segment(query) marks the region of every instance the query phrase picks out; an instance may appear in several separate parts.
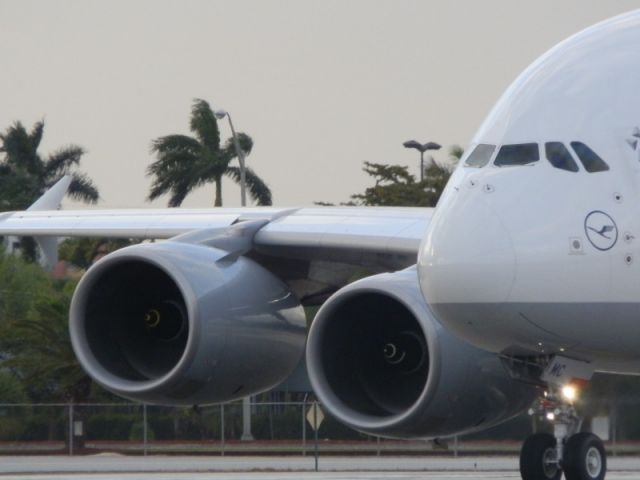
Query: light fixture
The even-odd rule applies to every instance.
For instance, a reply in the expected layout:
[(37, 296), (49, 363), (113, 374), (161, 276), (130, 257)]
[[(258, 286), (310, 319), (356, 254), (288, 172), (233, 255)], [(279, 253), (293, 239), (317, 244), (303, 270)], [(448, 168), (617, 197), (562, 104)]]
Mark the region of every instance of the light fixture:
[(428, 142), (423, 144), (415, 140), (410, 140), (403, 143), (404, 148), (412, 148), (418, 150), (420, 153), (420, 181), (422, 182), (424, 179), (424, 153), (429, 150), (439, 150), (442, 146), (434, 142)]
[(565, 399), (566, 400), (570, 402), (573, 402), (577, 397), (578, 392), (576, 387), (570, 384), (563, 386), (561, 390), (562, 395)]

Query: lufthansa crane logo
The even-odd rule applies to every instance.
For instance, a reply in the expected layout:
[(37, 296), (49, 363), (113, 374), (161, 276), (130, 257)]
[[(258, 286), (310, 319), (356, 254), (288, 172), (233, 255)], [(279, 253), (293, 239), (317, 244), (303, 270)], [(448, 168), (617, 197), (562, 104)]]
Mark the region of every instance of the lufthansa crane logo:
[(618, 237), (618, 230), (615, 222), (611, 216), (601, 211), (592, 211), (586, 216), (584, 224), (586, 236), (592, 245), (597, 249), (603, 251), (609, 250), (616, 244)]

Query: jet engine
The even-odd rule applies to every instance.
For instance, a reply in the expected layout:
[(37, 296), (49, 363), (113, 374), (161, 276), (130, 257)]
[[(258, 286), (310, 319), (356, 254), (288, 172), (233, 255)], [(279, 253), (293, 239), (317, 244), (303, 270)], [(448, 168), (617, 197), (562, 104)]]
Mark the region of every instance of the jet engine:
[(313, 322), (307, 343), (307, 364), (311, 382), (317, 395), (329, 412), (340, 421), (358, 430), (371, 434), (394, 437), (433, 438), (476, 431), (508, 419), (528, 408), (536, 395), (536, 387), (513, 379), (498, 356), (472, 346), (452, 335), (437, 322), (421, 294), (415, 268), (391, 274), (383, 274), (360, 280), (340, 290), (323, 305)]
[(206, 246), (168, 241), (152, 244), (141, 244), (119, 250), (100, 260), (84, 275), (73, 297), (70, 315), (70, 330), (73, 347), (82, 366), (100, 385), (121, 396), (145, 402), (176, 405), (223, 402), (266, 390), (285, 379), (298, 362), (303, 352), (306, 333), (305, 317), (299, 302), (284, 283), (250, 259)]

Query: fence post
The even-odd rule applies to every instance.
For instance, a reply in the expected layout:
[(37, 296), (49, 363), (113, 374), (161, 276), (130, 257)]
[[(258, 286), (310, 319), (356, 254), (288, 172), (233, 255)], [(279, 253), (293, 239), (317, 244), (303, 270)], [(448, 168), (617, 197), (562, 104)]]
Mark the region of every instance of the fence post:
[(302, 422), (302, 455), (306, 457), (306, 418), (305, 413), (306, 402), (305, 402), (301, 404), (302, 416), (301, 414)]
[(318, 430), (317, 413), (318, 409), (317, 405), (317, 401), (314, 401), (313, 405), (313, 412), (314, 434), (314, 442), (315, 464), (315, 471), (318, 472)]
[(617, 456), (617, 421), (618, 405), (616, 401), (610, 402), (609, 410), (610, 426), (611, 447), (612, 451), (614, 457)]
[(73, 414), (74, 416), (73, 408), (73, 404), (69, 404), (68, 410), (69, 426), (69, 455), (72, 456), (73, 454), (73, 443), (74, 439), (73, 422)]
[(147, 405), (143, 403), (143, 448), (144, 456), (147, 456), (148, 442), (148, 435), (147, 414)]
[(251, 430), (251, 419), (252, 415), (251, 408), (251, 397), (247, 396), (242, 399), (242, 412), (243, 432), (241, 436), (241, 441), (249, 441), (254, 440)]
[(225, 452), (225, 417), (224, 412), (225, 414), (224, 404), (220, 404), (220, 414), (221, 422), (220, 420), (221, 430), (221, 456), (224, 456)]

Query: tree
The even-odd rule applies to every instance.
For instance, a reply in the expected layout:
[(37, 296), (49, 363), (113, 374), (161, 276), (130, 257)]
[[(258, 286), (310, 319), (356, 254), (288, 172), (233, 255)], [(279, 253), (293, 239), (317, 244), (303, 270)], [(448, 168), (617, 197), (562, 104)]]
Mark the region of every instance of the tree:
[(375, 179), (374, 186), (367, 188), (364, 193), (352, 195), (351, 199), (358, 205), (377, 206), (424, 206), (431, 207), (435, 206), (448, 181), (453, 169), (463, 154), (462, 147), (455, 145), (449, 148), (449, 161), (444, 164), (440, 164), (431, 158), (427, 165), (423, 181), (416, 181), (415, 177), (408, 172), (408, 167), (396, 165), (388, 165), (365, 162), (364, 171)]
[(0, 398), (3, 403), (27, 403), (29, 400), (23, 385), (19, 378), (17, 378), (9, 369), (2, 369), (0, 372)]
[(27, 264), (21, 259), (11, 255), (0, 254), (0, 286), (2, 302), (0, 306), (0, 337), (1, 367), (10, 371), (21, 381), (33, 400), (86, 401), (90, 393), (91, 381), (77, 362), (71, 346), (68, 328), (68, 310), (75, 283), (54, 280), (37, 264)]
[(2, 326), (2, 339), (0, 343), (9, 356), (2, 364), (18, 373), (36, 400), (54, 400), (77, 403), (87, 401), (91, 392), (92, 381), (79, 365), (72, 350), (68, 329), (68, 311), (73, 285), (62, 285), (57, 288), (51, 288), (46, 292), (40, 292), (34, 300), (33, 309), (27, 318), (14, 319)]
[(355, 194), (350, 197), (358, 204), (369, 206), (429, 206), (429, 200), (425, 194), (424, 186), (416, 181), (414, 176), (408, 172), (408, 168), (397, 165), (388, 165), (365, 162), (364, 171), (375, 179), (375, 184), (371, 187), (366, 188), (365, 192), (361, 194)]
[[(215, 186), (215, 206), (222, 206), (222, 176), (228, 176), (238, 184), (240, 180), (240, 168), (228, 165), (237, 155), (232, 138), (228, 139), (221, 147), (219, 129), (215, 115), (206, 101), (199, 99), (195, 99), (191, 110), (190, 129), (194, 137), (178, 134), (163, 136), (152, 141), (151, 150), (158, 158), (148, 167), (147, 175), (154, 177), (148, 199), (151, 200), (170, 192), (169, 207), (179, 206), (190, 192), (202, 185), (213, 182)], [(260, 177), (247, 167), (245, 173), (247, 189), (250, 196), (259, 205), (272, 205), (271, 191)], [(245, 133), (238, 133), (240, 147), (246, 155), (253, 149), (253, 140)]]
[(88, 176), (75, 170), (85, 152), (83, 148), (76, 145), (66, 145), (43, 158), (38, 152), (43, 135), (45, 125), (43, 121), (37, 122), (29, 132), (21, 122), (17, 121), (4, 132), (0, 134), (0, 153), (4, 154), (0, 162), (0, 210), (23, 210), (31, 204), (64, 175), (71, 175), (72, 180), (68, 193), (72, 198), (88, 203), (96, 203), (99, 198), (98, 190)]
[(458, 163), (462, 157), (464, 153), (464, 149), (459, 145), (455, 144), (451, 146), (450, 146), (448, 150), (450, 162), (451, 160), (454, 164), (454, 165)]
[[(26, 263), (14, 255), (6, 255), (0, 246), (0, 325), (13, 320), (28, 317), (32, 309), (35, 292), (41, 292), (46, 290), (50, 284), (50, 280), (39, 265)], [(3, 358), (4, 351), (0, 348), (0, 359)]]
[[(98, 190), (87, 175), (75, 170), (86, 150), (76, 145), (67, 145), (42, 158), (38, 151), (44, 132), (44, 121), (37, 122), (29, 132), (21, 122), (17, 121), (0, 134), (0, 153), (4, 154), (0, 161), (0, 211), (23, 210), (27, 208), (64, 175), (70, 175), (72, 179), (68, 192), (72, 198), (88, 203), (96, 203), (99, 198)], [(30, 237), (21, 238), (21, 248), (24, 258), (33, 261), (36, 257), (36, 248), (34, 240)]]
[(75, 237), (66, 239), (59, 245), (59, 258), (80, 269), (87, 269), (99, 258), (118, 249), (134, 244), (139, 242), (130, 239), (119, 239)]
[[(431, 207), (435, 206), (441, 194), (444, 189), (453, 170), (465, 151), (459, 145), (454, 145), (448, 148), (449, 158), (444, 164), (440, 164), (431, 157), (427, 158), (424, 180), (420, 182), (416, 180), (415, 176), (408, 172), (408, 167), (397, 165), (380, 164), (365, 162), (364, 171), (375, 179), (374, 186), (367, 188), (364, 193), (351, 195), (351, 200), (347, 202), (340, 202), (341, 206), (404, 206)], [(316, 201), (315, 204), (321, 206), (333, 206), (333, 203)]]

